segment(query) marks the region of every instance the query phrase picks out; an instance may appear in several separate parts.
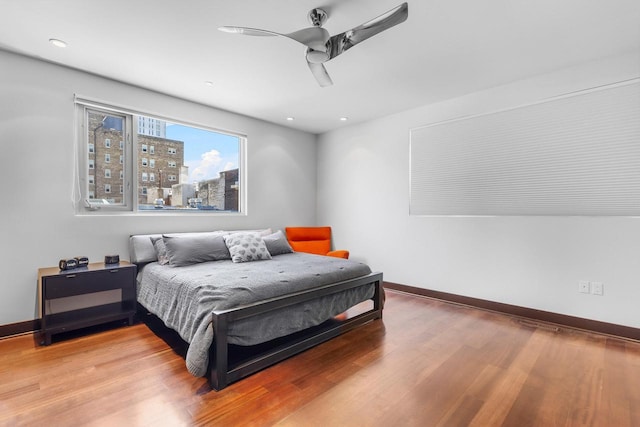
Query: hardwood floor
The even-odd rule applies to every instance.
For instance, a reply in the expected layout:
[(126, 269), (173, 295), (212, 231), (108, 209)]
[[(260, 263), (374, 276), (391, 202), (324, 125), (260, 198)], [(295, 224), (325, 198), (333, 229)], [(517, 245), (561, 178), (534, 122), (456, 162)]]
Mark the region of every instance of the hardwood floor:
[(375, 321), (216, 392), (209, 389), (205, 379), (192, 377), (186, 370), (179, 346), (174, 350), (145, 324), (108, 329), (61, 340), (48, 347), (40, 347), (31, 335), (0, 340), (0, 425), (57, 426), (177, 426), (181, 425), (254, 426), (601, 426), (640, 426), (640, 343), (588, 333), (523, 324), (507, 316), (389, 291), (383, 321)]

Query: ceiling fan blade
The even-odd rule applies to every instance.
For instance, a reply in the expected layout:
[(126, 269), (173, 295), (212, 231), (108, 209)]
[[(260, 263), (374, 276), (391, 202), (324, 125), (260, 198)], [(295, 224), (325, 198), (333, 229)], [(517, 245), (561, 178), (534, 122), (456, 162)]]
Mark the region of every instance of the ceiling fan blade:
[(361, 25), (337, 35), (332, 36), (327, 43), (328, 47), (327, 51), (331, 59), (339, 55), (359, 43), (379, 33), (405, 21), (408, 16), (408, 3), (406, 2)]
[(252, 36), (281, 36), (282, 34), (266, 30), (243, 27), (227, 26), (223, 26), (218, 28), (218, 30), (229, 33), (240, 34)]
[(330, 37), (328, 32), (326, 29), (319, 27), (310, 27), (287, 34), (283, 34), (267, 30), (243, 27), (229, 26), (224, 26), (217, 28), (221, 31), (229, 33), (253, 36), (281, 36), (289, 38), (315, 50), (326, 50), (326, 44)]
[(283, 35), (297, 41), (314, 50), (326, 50), (326, 44), (329, 40), (330, 36), (327, 30), (321, 27), (311, 27)]
[(318, 83), (321, 87), (325, 87), (333, 85), (333, 83), (326, 69), (323, 64), (319, 63), (312, 63), (307, 61), (309, 68), (316, 79)]

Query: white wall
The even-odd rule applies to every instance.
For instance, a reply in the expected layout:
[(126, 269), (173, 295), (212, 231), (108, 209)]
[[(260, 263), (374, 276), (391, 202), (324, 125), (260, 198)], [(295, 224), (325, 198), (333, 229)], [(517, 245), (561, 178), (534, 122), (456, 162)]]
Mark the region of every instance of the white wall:
[[(351, 250), (352, 258), (365, 260), (376, 270), (383, 272), (386, 281), (640, 328), (640, 217), (412, 217), (408, 216), (409, 178), (409, 132), (412, 128), (449, 119), (514, 107), (574, 91), (640, 77), (640, 58), (634, 54), (604, 60), (492, 89), (331, 132), (320, 136), (318, 147), (318, 222), (333, 226), (334, 246)], [(579, 279), (604, 282), (604, 296), (581, 294), (577, 292)]]
[[(266, 227), (281, 228), (290, 224), (314, 224), (316, 217), (316, 136), (239, 115), (221, 111), (33, 59), (0, 51), (0, 181), (3, 185), (0, 228), (2, 271), (0, 278), (0, 325), (32, 320), (36, 317), (37, 268), (55, 266), (60, 258), (87, 255), (91, 261), (101, 261), (105, 254), (119, 253), (123, 259), (128, 259), (127, 236), (138, 233)], [(204, 214), (177, 217), (157, 216), (75, 216), (71, 201), (74, 131), (74, 93), (201, 124), (242, 133), (248, 135), (248, 215), (215, 216)]]

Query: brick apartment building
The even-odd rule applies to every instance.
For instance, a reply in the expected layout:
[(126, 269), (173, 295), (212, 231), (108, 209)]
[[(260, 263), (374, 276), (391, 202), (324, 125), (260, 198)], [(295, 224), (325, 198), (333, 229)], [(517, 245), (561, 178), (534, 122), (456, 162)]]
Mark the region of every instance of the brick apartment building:
[[(123, 118), (91, 113), (89, 117), (88, 142), (88, 173), (89, 199), (105, 199), (115, 203), (121, 203), (124, 192), (124, 170), (126, 150), (124, 145)], [(137, 134), (137, 160), (138, 204), (153, 204), (153, 199), (149, 200), (149, 193), (153, 193), (154, 198), (159, 194), (169, 193), (160, 189), (168, 189), (179, 182), (181, 169), (184, 164), (184, 142), (151, 135)], [(162, 134), (163, 122), (153, 127), (151, 131)]]

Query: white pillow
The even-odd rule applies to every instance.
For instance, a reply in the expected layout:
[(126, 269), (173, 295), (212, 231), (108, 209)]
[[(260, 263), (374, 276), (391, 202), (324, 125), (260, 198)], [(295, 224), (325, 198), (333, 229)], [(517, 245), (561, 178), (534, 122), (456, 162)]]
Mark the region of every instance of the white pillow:
[(224, 240), (231, 256), (232, 261), (235, 263), (247, 262), (261, 260), (268, 260), (272, 258), (261, 236), (255, 233), (247, 232), (249, 233), (237, 233), (226, 235), (224, 235)]

